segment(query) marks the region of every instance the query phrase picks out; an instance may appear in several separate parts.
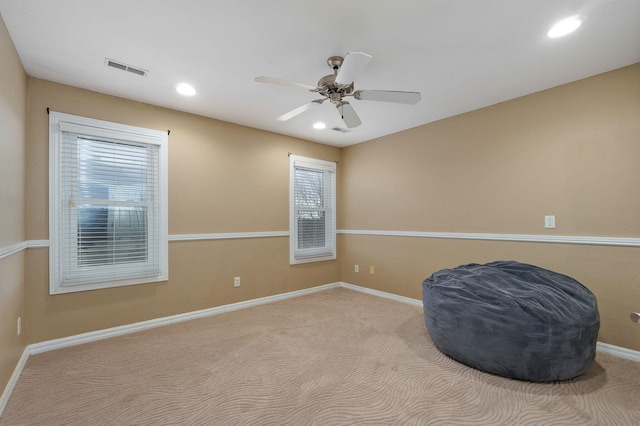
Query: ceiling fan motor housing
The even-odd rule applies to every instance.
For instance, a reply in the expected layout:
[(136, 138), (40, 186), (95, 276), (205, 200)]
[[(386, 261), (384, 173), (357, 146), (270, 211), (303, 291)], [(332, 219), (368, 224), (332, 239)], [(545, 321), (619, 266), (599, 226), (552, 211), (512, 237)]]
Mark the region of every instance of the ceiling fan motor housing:
[(352, 94), (354, 87), (353, 83), (347, 86), (340, 87), (335, 84), (336, 75), (333, 74), (322, 77), (318, 82), (318, 93), (328, 98), (332, 101), (337, 100), (339, 101), (341, 97)]

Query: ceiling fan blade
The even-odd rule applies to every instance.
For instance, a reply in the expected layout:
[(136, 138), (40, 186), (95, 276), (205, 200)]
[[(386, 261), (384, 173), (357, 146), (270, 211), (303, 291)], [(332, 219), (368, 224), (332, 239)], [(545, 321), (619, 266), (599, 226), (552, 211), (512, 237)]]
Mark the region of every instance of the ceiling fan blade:
[(295, 82), (293, 81), (276, 78), (263, 76), (255, 77), (255, 81), (261, 83), (273, 84), (277, 85), (295, 87), (300, 87), (312, 91), (316, 91), (317, 87), (303, 83)]
[(336, 107), (342, 118), (348, 128), (353, 128), (358, 126), (362, 124), (360, 119), (357, 114), (353, 108), (348, 102), (343, 101), (335, 106)]
[(390, 102), (408, 104), (415, 104), (421, 100), (421, 92), (388, 91), (382, 90), (360, 90), (355, 92), (354, 93), (354, 98), (361, 100), (368, 100)]
[(349, 52), (345, 57), (341, 66), (335, 79), (335, 84), (340, 85), (347, 86), (354, 82), (355, 78), (360, 72), (371, 60), (372, 56), (362, 52)]
[(318, 102), (314, 101), (310, 101), (312, 102), (307, 103), (288, 112), (282, 115), (277, 118), (278, 121), (286, 121), (306, 111), (312, 107), (313, 106), (318, 104)]

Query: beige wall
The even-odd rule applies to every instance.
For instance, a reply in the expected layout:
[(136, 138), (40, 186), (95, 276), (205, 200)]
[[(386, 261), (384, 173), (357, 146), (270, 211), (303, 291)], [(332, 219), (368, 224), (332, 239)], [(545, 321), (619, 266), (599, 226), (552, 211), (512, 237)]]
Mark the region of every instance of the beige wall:
[[(25, 154), (26, 102), (26, 82), (27, 78), (4, 23), (0, 17), (0, 252), (25, 241), (24, 209), (25, 177), (24, 158)], [(24, 317), (24, 251), (0, 259), (0, 395), (7, 384), (26, 345), (26, 335), (17, 336), (17, 317)]]
[[(343, 150), (339, 218), (342, 229), (437, 232), (640, 237), (640, 63), (632, 66), (347, 148)], [(594, 292), (598, 299), (602, 322), (600, 341), (640, 351), (640, 329), (628, 319), (629, 312), (640, 310), (640, 248), (504, 242), (342, 235), (340, 242), (343, 281), (421, 299), (421, 282), (436, 270), (466, 263), (510, 259), (537, 264), (575, 277)], [(544, 229), (544, 215), (556, 215), (556, 229)], [(368, 265), (375, 265), (376, 275), (368, 274)], [(353, 273), (354, 263), (361, 265), (360, 274)]]
[[(288, 230), (288, 153), (338, 161), (338, 228), (407, 231), (640, 237), (637, 215), (640, 205), (640, 64), (341, 150), (301, 140), (26, 77), (4, 24), (0, 21), (0, 183), (0, 250), (28, 240), (48, 240), (48, 107), (56, 111), (162, 130), (169, 129), (169, 233), (174, 234), (273, 231)], [(638, 278), (640, 248), (347, 235), (340, 235), (338, 261), (288, 266), (288, 238), (282, 237), (252, 239), (169, 242), (170, 278), (169, 282), (52, 296), (48, 295), (48, 249), (35, 247), (0, 259), (0, 388), (4, 388), (26, 344), (310, 287), (339, 280), (420, 299), (422, 280), (439, 268), (509, 258), (537, 264), (574, 276), (597, 294), (602, 318), (601, 341), (640, 351), (640, 330), (628, 320), (628, 312), (640, 309)], [(543, 229), (543, 215), (556, 214), (557, 229)], [(16, 318), (21, 315), (26, 332), (16, 337)], [(233, 276), (242, 276), (242, 287), (232, 288)], [(353, 273), (353, 264), (360, 264), (361, 273)], [(376, 267), (374, 276), (367, 273), (370, 264)]]
[[(341, 151), (336, 148), (193, 115), (165, 109), (37, 79), (28, 78), (29, 111), (28, 116), (27, 214), (28, 238), (32, 240), (48, 239), (48, 117), (45, 109), (126, 124), (171, 131), (169, 138), (169, 234), (200, 234), (288, 230), (289, 153), (335, 161), (340, 161)], [(169, 243), (170, 280), (165, 283), (149, 284), (52, 296), (48, 295), (48, 249), (30, 249), (27, 258), (27, 313), (29, 320), (29, 342), (35, 342), (286, 292), (339, 281), (340, 270), (337, 260), (309, 265), (289, 266), (287, 237), (266, 238)], [(233, 288), (233, 276), (241, 276), (241, 288)]]

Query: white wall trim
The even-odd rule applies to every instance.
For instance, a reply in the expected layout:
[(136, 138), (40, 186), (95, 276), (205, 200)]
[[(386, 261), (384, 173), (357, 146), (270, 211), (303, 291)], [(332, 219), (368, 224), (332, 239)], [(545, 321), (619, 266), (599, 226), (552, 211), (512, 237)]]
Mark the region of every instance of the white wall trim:
[(196, 234), (177, 234), (169, 235), (169, 241), (183, 241), (206, 240), (233, 239), (259, 238), (278, 237), (289, 237), (289, 231), (269, 231), (267, 232), (250, 232), (228, 233), (218, 233)]
[(26, 241), (24, 241), (13, 245), (4, 247), (0, 247), (0, 259), (3, 259), (14, 254), (18, 253), (23, 250), (27, 248), (28, 245)]
[(353, 235), (393, 236), (406, 237), (453, 239), (480, 240), (522, 242), (594, 245), (617, 246), (640, 247), (640, 238), (585, 236), (534, 235), (518, 234), (464, 233), (435, 232), (399, 231), (365, 230), (339, 230), (338, 234)]
[(423, 303), (422, 300), (407, 297), (385, 292), (373, 289), (347, 283), (341, 282), (341, 286), (348, 289), (383, 298), (408, 304), (415, 306), (423, 307)]
[[(398, 295), (342, 282), (337, 282), (301, 290), (264, 297), (217, 307), (170, 316), (82, 334), (31, 344), (26, 347), (0, 399), (0, 417), (25, 365), (29, 356), (49, 351), (119, 336), (158, 327), (233, 311), (315, 293), (340, 287), (391, 300), (421, 307), (423, 304), (421, 300)], [(630, 360), (640, 362), (640, 352), (604, 343), (597, 342), (597, 351)]]
[[(28, 348), (30, 354), (37, 354), (57, 349), (105, 339), (158, 327), (206, 317), (288, 299), (302, 296), (339, 287), (415, 306), (423, 307), (422, 300), (407, 297), (343, 282), (336, 282), (311, 288), (254, 299), (202, 310), (194, 311), (111, 328), (32, 344)], [(597, 347), (598, 351), (634, 361), (640, 362), (640, 351), (633, 350), (604, 343), (598, 342)]]
[(640, 362), (640, 351), (636, 351), (629, 349), (600, 342), (597, 342), (597, 350), (600, 352), (622, 358), (638, 362)]
[[(177, 234), (169, 235), (168, 241), (186, 241), (209, 240), (238, 239), (263, 238), (278, 237), (289, 237), (289, 231), (270, 231), (266, 232), (252, 232), (230, 233), (185, 234)], [(0, 260), (10, 256), (28, 248), (49, 248), (49, 240), (45, 239), (39, 240), (30, 240), (21, 242), (10, 246), (0, 247)]]
[[(337, 230), (337, 234), (407, 237), (447, 239), (483, 240), (494, 241), (524, 242), (592, 245), (640, 247), (640, 238), (612, 237), (578, 236), (541, 235), (511, 234), (469, 233), (434, 232), (404, 231), (362, 230), (344, 230)], [(173, 234), (168, 237), (169, 242), (186, 241), (263, 238), (284, 237), (289, 237), (289, 231), (267, 231), (263, 232), (208, 233), (186, 234)], [(49, 247), (49, 239), (24, 241), (10, 246), (0, 247), (0, 260), (28, 248), (44, 248)]]
[[(368, 288), (347, 283), (341, 282), (341, 286), (345, 288), (388, 299), (409, 304), (415, 306), (423, 306), (422, 300), (410, 298)], [(597, 342), (596, 350), (599, 352), (634, 361), (640, 362), (640, 351), (633, 350), (601, 342)]]
[(36, 343), (29, 345), (31, 354), (37, 354), (57, 349), (105, 339), (158, 327), (182, 322), (194, 319), (202, 318), (233, 311), (283, 300), (306, 295), (322, 291), (332, 288), (340, 287), (340, 283), (332, 283), (311, 288), (264, 297), (231, 304), (154, 319), (96, 331), (84, 333), (67, 337)]
[(0, 415), (1, 417), (5, 408), (10, 396), (13, 391), (26, 364), (30, 354), (29, 346), (26, 346), (15, 368), (13, 373), (10, 378), (0, 398)]
[(49, 247), (49, 240), (28, 240), (27, 242), (28, 248), (45, 248)]
[(28, 248), (48, 247), (50, 241), (46, 240), (30, 240), (26, 241), (23, 241), (19, 243), (9, 246), (4, 247), (0, 247), (0, 260), (10, 256)]

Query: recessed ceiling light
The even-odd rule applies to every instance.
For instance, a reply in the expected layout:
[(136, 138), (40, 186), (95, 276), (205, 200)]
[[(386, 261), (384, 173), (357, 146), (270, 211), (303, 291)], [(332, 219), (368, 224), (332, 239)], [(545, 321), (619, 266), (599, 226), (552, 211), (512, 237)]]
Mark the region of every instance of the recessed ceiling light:
[(570, 33), (576, 30), (581, 25), (582, 21), (581, 17), (576, 15), (562, 20), (553, 25), (551, 29), (547, 33), (547, 37), (554, 38), (561, 37)]
[(196, 90), (190, 84), (184, 83), (179, 83), (176, 87), (177, 92), (185, 96), (192, 96), (196, 94)]
[(326, 124), (322, 122), (317, 122), (313, 124), (313, 127), (316, 129), (322, 129), (326, 128)]

